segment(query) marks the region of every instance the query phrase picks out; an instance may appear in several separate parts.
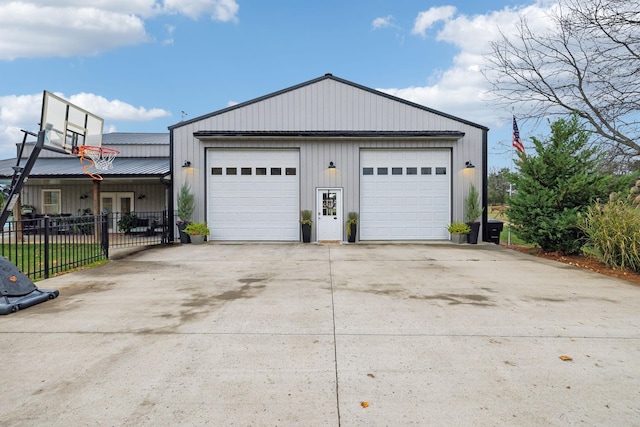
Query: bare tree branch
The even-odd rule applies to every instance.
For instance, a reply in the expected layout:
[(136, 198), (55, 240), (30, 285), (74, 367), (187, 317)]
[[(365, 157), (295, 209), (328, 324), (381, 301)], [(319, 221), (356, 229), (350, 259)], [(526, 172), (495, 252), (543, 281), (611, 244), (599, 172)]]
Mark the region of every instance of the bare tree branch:
[(515, 35), (500, 31), (500, 37), (491, 43), (484, 75), (491, 85), (491, 91), (497, 102), (506, 106), (517, 105), (523, 115), (538, 119), (550, 116), (575, 112), (587, 122), (600, 144), (611, 145), (613, 153), (628, 158), (640, 155), (640, 0), (559, 0), (548, 16), (549, 30), (534, 30), (526, 18), (521, 16)]

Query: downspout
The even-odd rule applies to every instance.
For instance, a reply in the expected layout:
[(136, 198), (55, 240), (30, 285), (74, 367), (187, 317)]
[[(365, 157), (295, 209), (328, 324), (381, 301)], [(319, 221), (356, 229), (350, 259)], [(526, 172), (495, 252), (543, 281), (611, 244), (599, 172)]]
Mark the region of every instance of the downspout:
[(174, 162), (174, 132), (172, 128), (170, 128), (170, 170), (169, 174), (170, 180), (169, 186), (168, 205), (168, 216), (169, 238), (169, 243), (174, 241), (175, 222), (174, 211), (175, 213), (174, 200), (174, 187), (175, 183), (174, 178), (173, 168)]
[(488, 232), (488, 129), (483, 130), (482, 149), (482, 220), (482, 241), (489, 241)]

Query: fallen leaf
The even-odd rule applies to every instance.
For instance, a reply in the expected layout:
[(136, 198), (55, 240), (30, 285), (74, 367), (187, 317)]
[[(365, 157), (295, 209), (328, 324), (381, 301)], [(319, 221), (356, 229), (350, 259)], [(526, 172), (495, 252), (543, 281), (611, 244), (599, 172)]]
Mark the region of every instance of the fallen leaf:
[(559, 357), (561, 360), (566, 361), (571, 361), (573, 360), (572, 357), (565, 355), (563, 355)]
[(365, 408), (369, 407), (369, 403), (365, 401), (363, 401), (362, 403), (361, 401), (361, 405), (364, 409)]
[(17, 281), (17, 277), (16, 276), (12, 276), (8, 279), (12, 282), (16, 282)]

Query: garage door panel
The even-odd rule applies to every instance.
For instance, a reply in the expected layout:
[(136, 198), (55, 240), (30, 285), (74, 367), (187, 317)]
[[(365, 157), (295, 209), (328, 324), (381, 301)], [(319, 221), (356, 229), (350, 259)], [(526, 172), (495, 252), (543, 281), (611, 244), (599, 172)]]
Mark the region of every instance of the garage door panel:
[[(299, 171), (299, 152), (295, 150), (216, 150), (208, 150), (208, 169), (221, 167), (224, 175), (210, 175), (208, 190), (208, 222), (213, 240), (268, 240), (279, 241), (283, 240), (294, 241), (299, 240), (299, 175), (286, 175), (286, 168), (294, 168)], [(242, 168), (251, 168), (251, 174), (242, 174)], [(235, 168), (237, 175), (227, 175), (227, 171)], [(257, 174), (258, 168), (267, 174)]]
[[(447, 227), (450, 217), (451, 191), (450, 176), (451, 150), (361, 150), (361, 166), (360, 177), (361, 189), (360, 240), (403, 240), (448, 239)], [(371, 168), (373, 175), (364, 175), (363, 168)], [(446, 175), (436, 175), (437, 169), (446, 171)], [(379, 174), (386, 168), (388, 175)]]

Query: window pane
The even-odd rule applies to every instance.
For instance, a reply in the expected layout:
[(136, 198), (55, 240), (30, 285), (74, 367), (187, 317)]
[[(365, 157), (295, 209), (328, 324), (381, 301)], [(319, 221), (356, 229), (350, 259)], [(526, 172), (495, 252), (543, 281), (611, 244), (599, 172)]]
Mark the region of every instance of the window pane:
[(296, 175), (297, 169), (295, 168), (286, 168), (286, 175)]
[(432, 168), (430, 167), (422, 167), (421, 170), (421, 175), (431, 175), (432, 171)]
[(267, 169), (265, 168), (256, 168), (256, 175), (267, 175)]
[(46, 215), (59, 215), (61, 212), (61, 190), (43, 190), (42, 194), (43, 206), (43, 213)]
[(403, 173), (403, 168), (401, 167), (395, 167), (393, 168), (392, 169), (392, 175), (402, 175)]
[(226, 168), (226, 174), (229, 175), (237, 175), (237, 168), (233, 167), (229, 168)]
[(248, 167), (250, 168), (243, 167), (245, 168), (241, 168), (241, 175), (252, 175), (252, 168)]
[(436, 175), (446, 175), (446, 167), (436, 167)]
[(214, 175), (222, 175), (222, 168), (220, 167), (213, 167), (211, 170), (211, 174)]
[(406, 175), (417, 175), (417, 168), (415, 167), (407, 167)]
[(380, 175), (388, 175), (388, 168), (384, 167), (381, 167), (377, 169), (377, 174)]
[(373, 170), (375, 170), (371, 167), (366, 167), (364, 168), (363, 169), (363, 175), (373, 175)]
[(282, 175), (282, 173), (281, 168), (271, 168), (271, 175)]

